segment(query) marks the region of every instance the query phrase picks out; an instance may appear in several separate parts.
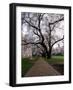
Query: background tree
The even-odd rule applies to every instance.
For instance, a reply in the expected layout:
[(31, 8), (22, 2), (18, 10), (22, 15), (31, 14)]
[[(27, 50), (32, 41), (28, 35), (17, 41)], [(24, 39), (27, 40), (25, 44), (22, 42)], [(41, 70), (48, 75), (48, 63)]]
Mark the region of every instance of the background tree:
[[(29, 34), (28, 36), (29, 36), (27, 40), (24, 39), (23, 41), (23, 45), (31, 44), (37, 47), (38, 48), (40, 48), (40, 51), (38, 51), (42, 54), (40, 55), (48, 56), (46, 57), (51, 58), (51, 54), (53, 46), (57, 43), (61, 42), (64, 38), (64, 33), (63, 35), (64, 29), (64, 16), (63, 14), (59, 14), (45, 13), (34, 13), (22, 12), (21, 17), (22, 25), (21, 23), (22, 28), (22, 32), (24, 31), (23, 29), (25, 29), (25, 26), (27, 31), (25, 32)], [(59, 34), (61, 35), (56, 35)], [(59, 32), (60, 30), (60, 34)]]

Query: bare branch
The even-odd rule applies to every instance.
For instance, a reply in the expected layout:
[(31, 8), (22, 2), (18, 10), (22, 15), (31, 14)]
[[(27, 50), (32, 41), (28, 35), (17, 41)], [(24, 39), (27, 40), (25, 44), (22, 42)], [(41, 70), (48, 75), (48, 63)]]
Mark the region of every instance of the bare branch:
[(39, 36), (43, 39), (41, 40), (44, 41), (44, 38), (41, 31), (40, 26), (40, 18), (39, 20), (39, 28), (30, 23), (26, 20), (25, 21), (32, 27), (38, 30), (40, 34)]
[(52, 32), (54, 30), (55, 26), (55, 24), (54, 24), (51, 30)]
[(64, 17), (60, 19), (51, 23), (48, 23), (51, 25), (59, 22), (65, 19), (64, 18)]
[(41, 51), (44, 51), (42, 47), (40, 46), (38, 45), (40, 44), (36, 44), (37, 48), (40, 48)]
[(41, 39), (42, 37), (42, 42), (44, 42), (44, 37), (42, 33), (40, 27), (40, 25), (41, 21), (40, 23), (41, 13), (38, 18), (38, 27), (39, 29), (38, 30), (40, 34)]
[(60, 39), (55, 41), (51, 46), (53, 47), (53, 45), (64, 39), (64, 35), (63, 38)]
[(41, 16), (40, 20), (42, 20), (45, 13), (44, 12)]
[(21, 44), (24, 45), (33, 44), (34, 45), (42, 43), (40, 42), (29, 42)]
[(26, 22), (27, 23), (32, 27), (39, 30), (39, 28), (35, 26), (31, 23), (28, 21), (24, 19)]
[(39, 32), (35, 32), (33, 29), (33, 33), (39, 37), (41, 36), (37, 33)]

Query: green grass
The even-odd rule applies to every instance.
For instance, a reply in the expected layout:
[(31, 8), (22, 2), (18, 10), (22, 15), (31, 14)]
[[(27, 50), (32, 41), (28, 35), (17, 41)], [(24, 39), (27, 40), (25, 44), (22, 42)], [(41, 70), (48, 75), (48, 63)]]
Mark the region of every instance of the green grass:
[(22, 71), (22, 76), (23, 78), (28, 71), (35, 63), (36, 61), (40, 59), (40, 58), (45, 60), (50, 64), (57, 64), (62, 63), (63, 65), (64, 61), (64, 56), (52, 56), (51, 59), (49, 59), (41, 57), (32, 57), (31, 59), (29, 58), (22, 58), (21, 66), (23, 67), (21, 67)]
[(33, 63), (32, 64), (28, 58), (25, 59), (22, 59), (22, 66), (21, 64), (22, 68), (22, 77), (26, 74), (28, 70), (32, 67)]
[(22, 58), (21, 66), (23, 67), (21, 67), (22, 71), (22, 77), (26, 76), (25, 75), (28, 71), (34, 64), (36, 61), (37, 59), (38, 61), (38, 57), (32, 57), (34, 58), (29, 59), (31, 58)]
[(48, 63), (53, 64), (58, 64), (62, 63), (63, 65), (64, 61), (64, 56), (52, 56), (51, 59), (46, 59)]

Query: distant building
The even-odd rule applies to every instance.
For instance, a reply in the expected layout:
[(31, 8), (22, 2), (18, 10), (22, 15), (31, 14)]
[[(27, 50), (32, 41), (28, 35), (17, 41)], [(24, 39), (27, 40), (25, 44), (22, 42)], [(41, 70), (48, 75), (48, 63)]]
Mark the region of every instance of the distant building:
[(32, 57), (32, 49), (31, 45), (22, 45), (21, 50), (21, 54), (23, 58), (30, 57)]
[(24, 38), (28, 37), (28, 35), (25, 35), (25, 37), (22, 36), (21, 40), (22, 39), (21, 52), (22, 59), (23, 58), (32, 57), (32, 45), (29, 44), (25, 45), (24, 44), (23, 40), (24, 42)]

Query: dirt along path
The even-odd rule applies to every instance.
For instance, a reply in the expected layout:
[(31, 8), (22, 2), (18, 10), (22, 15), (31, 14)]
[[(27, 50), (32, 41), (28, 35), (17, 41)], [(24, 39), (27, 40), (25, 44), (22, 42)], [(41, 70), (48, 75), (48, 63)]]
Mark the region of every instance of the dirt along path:
[(27, 72), (25, 76), (27, 77), (38, 76), (51, 76), (62, 75), (57, 71), (49, 64), (44, 60), (40, 58), (41, 59), (37, 60), (30, 70)]

